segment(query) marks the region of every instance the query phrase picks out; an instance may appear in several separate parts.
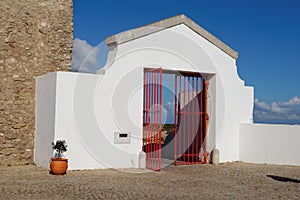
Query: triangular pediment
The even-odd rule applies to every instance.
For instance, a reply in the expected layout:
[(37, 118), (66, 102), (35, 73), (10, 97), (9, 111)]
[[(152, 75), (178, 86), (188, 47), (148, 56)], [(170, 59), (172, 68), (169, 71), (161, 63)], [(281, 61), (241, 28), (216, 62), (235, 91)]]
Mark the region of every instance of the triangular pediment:
[(143, 37), (165, 29), (166, 29), (182, 24), (184, 24), (201, 36), (217, 47), (230, 56), (235, 59), (239, 58), (238, 57), (238, 52), (234, 50), (202, 27), (186, 16), (182, 14), (181, 14), (173, 17), (172, 17), (162, 20), (137, 28), (125, 31), (118, 34), (116, 34), (106, 38), (106, 44), (109, 46), (114, 44), (116, 45), (124, 43)]

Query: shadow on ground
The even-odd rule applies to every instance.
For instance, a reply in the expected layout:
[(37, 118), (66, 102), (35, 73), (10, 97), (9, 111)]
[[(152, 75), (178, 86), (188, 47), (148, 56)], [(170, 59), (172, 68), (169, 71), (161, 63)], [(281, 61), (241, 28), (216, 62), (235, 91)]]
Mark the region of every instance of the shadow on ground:
[(283, 177), (272, 175), (265, 175), (268, 177), (273, 179), (274, 180), (284, 182), (285, 182), (300, 183), (300, 180), (288, 178), (287, 177)]

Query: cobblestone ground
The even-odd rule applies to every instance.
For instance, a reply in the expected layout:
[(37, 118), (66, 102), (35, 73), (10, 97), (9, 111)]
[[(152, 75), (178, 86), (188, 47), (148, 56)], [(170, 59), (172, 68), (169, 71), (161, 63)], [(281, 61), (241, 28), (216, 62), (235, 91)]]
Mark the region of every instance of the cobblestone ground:
[(50, 175), (48, 171), (33, 165), (9, 167), (0, 167), (0, 199), (109, 199), (246, 199), (300, 199), (300, 167), (288, 166), (260, 165), (241, 163), (229, 163), (216, 166), (212, 165), (172, 166), (165, 168), (160, 172), (153, 172), (135, 173), (143, 171), (127, 169), (127, 172), (109, 169), (105, 170), (95, 170), (69, 171), (65, 176), (58, 176)]

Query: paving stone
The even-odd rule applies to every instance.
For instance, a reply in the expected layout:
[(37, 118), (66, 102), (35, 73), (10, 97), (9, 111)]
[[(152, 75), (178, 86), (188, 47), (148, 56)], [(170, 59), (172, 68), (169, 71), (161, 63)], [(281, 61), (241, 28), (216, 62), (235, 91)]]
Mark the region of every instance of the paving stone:
[(66, 175), (62, 176), (56, 176), (52, 175), (46, 170), (33, 165), (21, 166), (0, 167), (0, 187), (1, 199), (110, 199), (217, 199), (300, 199), (300, 167), (292, 166), (266, 165), (249, 164), (236, 162), (237, 163), (231, 163), (216, 165), (171, 166), (163, 169), (159, 172), (148, 171), (144, 173), (129, 173), (136, 171), (127, 169), (121, 171), (112, 169), (96, 170), (68, 171)]

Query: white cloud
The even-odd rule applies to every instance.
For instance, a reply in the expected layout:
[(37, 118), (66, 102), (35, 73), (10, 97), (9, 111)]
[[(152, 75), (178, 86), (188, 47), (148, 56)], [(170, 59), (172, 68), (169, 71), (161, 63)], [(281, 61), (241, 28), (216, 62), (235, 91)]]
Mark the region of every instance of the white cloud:
[(288, 110), (280, 105), (279, 106), (280, 103), (273, 102), (271, 105), (271, 111), (275, 113), (282, 114), (286, 113), (287, 111), (288, 113)]
[(284, 105), (288, 106), (291, 105), (296, 105), (300, 106), (300, 97), (294, 96), (296, 97), (291, 98), (288, 102), (284, 102)]
[(268, 104), (257, 99), (255, 99), (254, 114), (254, 119), (256, 122), (275, 123), (285, 123), (296, 124), (300, 124), (300, 98), (296, 96), (285, 102), (273, 102)]
[(255, 99), (255, 104), (259, 107), (263, 109), (268, 109), (266, 110), (270, 109), (270, 106), (264, 102), (261, 102), (257, 99)]
[(87, 41), (76, 38), (73, 42), (72, 60), (72, 64), (71, 69), (73, 71), (83, 72), (92, 73), (96, 73), (96, 71), (100, 68), (98, 62), (97, 55), (98, 55), (100, 51), (98, 47), (94, 47), (87, 43)]

